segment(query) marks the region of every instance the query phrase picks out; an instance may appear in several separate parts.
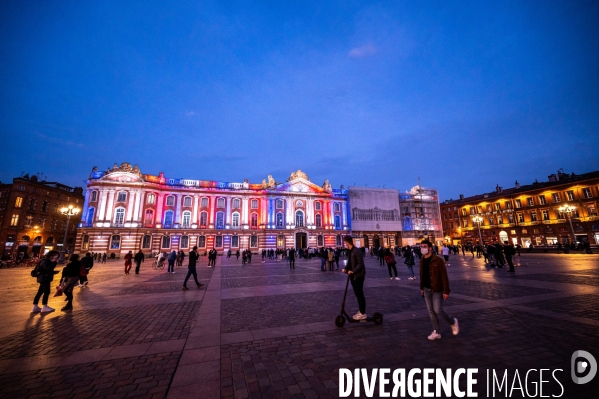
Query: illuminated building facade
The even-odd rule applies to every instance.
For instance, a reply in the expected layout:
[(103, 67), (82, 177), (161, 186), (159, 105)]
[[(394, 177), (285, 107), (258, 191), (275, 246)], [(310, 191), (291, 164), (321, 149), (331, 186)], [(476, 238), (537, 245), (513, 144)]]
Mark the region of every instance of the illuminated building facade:
[[(12, 183), (6, 184), (0, 184), (0, 251), (2, 255), (16, 255), (23, 252), (29, 256), (40, 256), (51, 250), (62, 250), (64, 243), (65, 232), (67, 228), (67, 217), (60, 212), (61, 208), (71, 206), (79, 209), (84, 202), (83, 191), (81, 187), (70, 187), (60, 183), (41, 180), (36, 176), (25, 175), (14, 179)], [(76, 219), (70, 219), (65, 249), (68, 253), (75, 247), (76, 228), (77, 224)]]
[(442, 244), (443, 240), (443, 231), (441, 222), (439, 198), (438, 193), (436, 189), (423, 187), (419, 185), (404, 193), (399, 194), (400, 217), (402, 224), (402, 246), (414, 245), (425, 238), (436, 244)]
[(599, 183), (599, 171), (578, 175), (560, 172), (550, 175), (547, 182), (537, 182), (527, 185), (519, 185), (517, 181), (514, 187), (507, 189), (497, 186), (494, 192), (453, 200), (444, 201), (441, 205), (442, 221), (445, 241), (455, 244), (478, 243), (482, 237), (484, 243), (509, 241), (527, 247), (531, 244), (538, 246), (574, 242), (583, 243), (587, 242), (593, 245), (599, 245), (599, 219), (598, 215)]
[(79, 251), (123, 254), (129, 251), (151, 253), (176, 250), (188, 251), (195, 245), (203, 252), (214, 248), (221, 252), (249, 249), (255, 252), (264, 249), (342, 246), (342, 236), (350, 230), (347, 205), (347, 190), (332, 188), (327, 180), (322, 186), (312, 183), (306, 174), (301, 171), (293, 172), (285, 182), (279, 184), (270, 176), (261, 183), (253, 184), (246, 181), (239, 183), (167, 178), (163, 173), (156, 175), (142, 174), (138, 167), (125, 163), (102, 172), (94, 168), (88, 180), (76, 244)]

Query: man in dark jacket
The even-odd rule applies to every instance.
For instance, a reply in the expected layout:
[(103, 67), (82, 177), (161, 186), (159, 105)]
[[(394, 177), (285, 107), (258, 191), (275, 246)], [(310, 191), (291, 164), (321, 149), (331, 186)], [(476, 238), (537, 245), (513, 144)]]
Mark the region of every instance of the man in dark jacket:
[(293, 248), (289, 250), (289, 254), (288, 258), (290, 266), (290, 269), (295, 269), (295, 249)]
[(349, 251), (348, 261), (346, 267), (341, 271), (348, 273), (354, 292), (358, 301), (359, 311), (353, 317), (354, 320), (363, 320), (367, 318), (366, 311), (366, 302), (363, 289), (366, 271), (362, 253), (359, 249), (354, 246), (353, 239), (350, 235), (346, 235), (343, 240), (345, 245)]
[(139, 274), (141, 263), (144, 262), (145, 258), (144, 254), (143, 253), (140, 248), (138, 253), (134, 256), (134, 261), (136, 265), (135, 272), (135, 274)]
[(515, 272), (514, 268), (513, 259), (512, 259), (516, 252), (514, 247), (513, 244), (512, 244), (507, 241), (505, 242), (504, 251), (505, 257), (507, 262), (509, 266), (509, 268), (508, 272)]
[(86, 274), (80, 273), (79, 284), (80, 288), (87, 287), (88, 283), (88, 277), (87, 277), (89, 272), (93, 266), (94, 261), (92, 256), (90, 252), (87, 252), (85, 256), (80, 259), (81, 267), (85, 269)]
[(448, 299), (450, 292), (447, 270), (443, 259), (433, 253), (433, 244), (428, 240), (421, 241), (421, 251), (423, 256), (420, 261), (420, 286), (421, 294), (425, 299), (426, 303), (434, 330), (428, 337), (429, 340), (441, 339), (439, 328), (438, 315), (445, 319), (452, 329), (453, 335), (457, 335), (459, 332), (458, 320), (447, 315), (443, 309), (443, 301)]
[(191, 275), (193, 275), (196, 284), (199, 290), (199, 288), (204, 285), (200, 283), (199, 282), (197, 278), (196, 264), (198, 257), (196, 250), (197, 250), (197, 246), (194, 246), (192, 250), (189, 254), (188, 272), (183, 285), (183, 290), (188, 290), (187, 285), (186, 287), (187, 282)]

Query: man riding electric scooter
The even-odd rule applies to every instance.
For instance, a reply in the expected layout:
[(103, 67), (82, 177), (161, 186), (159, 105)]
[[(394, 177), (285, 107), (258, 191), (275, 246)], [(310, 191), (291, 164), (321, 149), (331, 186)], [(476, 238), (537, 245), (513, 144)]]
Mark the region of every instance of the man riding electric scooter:
[(359, 311), (353, 317), (354, 320), (363, 320), (367, 319), (366, 310), (366, 302), (363, 289), (366, 271), (362, 254), (359, 248), (354, 246), (353, 239), (350, 235), (346, 235), (343, 240), (345, 246), (349, 251), (347, 265), (342, 271), (347, 273), (349, 275), (354, 292), (358, 301)]

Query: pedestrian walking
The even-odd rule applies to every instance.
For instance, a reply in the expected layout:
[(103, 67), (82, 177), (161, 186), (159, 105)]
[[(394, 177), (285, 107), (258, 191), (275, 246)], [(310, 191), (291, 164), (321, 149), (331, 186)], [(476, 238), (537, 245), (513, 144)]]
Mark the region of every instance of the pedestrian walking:
[(196, 284), (198, 289), (202, 287), (205, 284), (202, 284), (198, 281), (196, 268), (196, 264), (198, 257), (197, 252), (197, 246), (194, 246), (192, 250), (189, 254), (188, 272), (183, 284), (183, 290), (188, 290), (187, 286), (187, 282), (192, 275)]
[(128, 251), (124, 258), (125, 260), (125, 275), (129, 275), (130, 270), (132, 266), (132, 257), (133, 259), (132, 251)]
[[(82, 269), (81, 268), (82, 273), (80, 273), (79, 287), (83, 288), (88, 286), (88, 276), (90, 271), (93, 266), (94, 260), (90, 253), (88, 251), (85, 256), (80, 260)], [(83, 270), (85, 270), (85, 274), (84, 275)]]
[(393, 280), (392, 271), (394, 272), (395, 276), (395, 280), (400, 280), (397, 273), (396, 262), (395, 258), (391, 251), (387, 248), (384, 253), (384, 259), (388, 267), (388, 269), (389, 275), (391, 280)]
[[(43, 260), (39, 262), (36, 267), (37, 277), (37, 281), (39, 284), (38, 291), (33, 300), (33, 306), (32, 313), (47, 313), (52, 312), (55, 310), (47, 305), (50, 292), (50, 287), (54, 277), (54, 275), (59, 272), (54, 270), (56, 266), (60, 253), (53, 250), (48, 252)], [(38, 305), (40, 298), (42, 299), (42, 309)]]
[(341, 271), (348, 273), (353, 290), (358, 302), (359, 310), (352, 318), (355, 320), (364, 320), (367, 318), (366, 311), (366, 301), (363, 289), (366, 271), (362, 251), (354, 246), (353, 239), (350, 235), (346, 235), (343, 240), (345, 246), (350, 250), (346, 267)]
[(333, 263), (334, 261), (334, 253), (332, 249), (330, 248), (329, 247), (327, 254), (328, 257), (329, 271), (333, 271), (334, 267)]
[(79, 254), (74, 254), (69, 257), (69, 262), (62, 270), (62, 278), (61, 282), (62, 290), (66, 297), (67, 304), (60, 309), (63, 311), (69, 311), (73, 309), (72, 303), (73, 299), (73, 289), (79, 280), (82, 273), (87, 273), (81, 262), (79, 260)]
[(415, 265), (415, 261), (414, 254), (410, 246), (407, 246), (406, 250), (405, 251), (405, 259), (404, 263), (407, 266), (410, 273), (410, 277), (407, 278), (410, 280), (415, 280), (415, 274), (414, 276), (413, 266)]
[(168, 273), (171, 274), (175, 274), (174, 270), (175, 262), (177, 258), (177, 254), (176, 250), (173, 250), (169, 255), (167, 259), (168, 263)]
[(433, 331), (428, 337), (429, 340), (434, 340), (441, 339), (438, 317), (441, 316), (451, 327), (453, 335), (459, 334), (459, 327), (458, 320), (449, 316), (443, 309), (443, 301), (449, 298), (450, 291), (449, 282), (444, 260), (432, 252), (432, 243), (428, 240), (421, 241), (421, 250), (423, 257), (420, 262), (420, 286), (421, 294), (425, 300), (433, 327)]
[(290, 249), (289, 252), (288, 258), (290, 266), (290, 269), (295, 269), (295, 259), (296, 255), (295, 253), (295, 249)]
[(514, 257), (516, 252), (513, 244), (506, 241), (505, 243), (504, 250), (505, 258), (509, 266), (508, 272), (515, 272), (513, 261), (513, 255)]
[(446, 266), (450, 266), (449, 261), (449, 249), (447, 245), (445, 244), (443, 244), (442, 250), (442, 254), (445, 262), (446, 264)]
[(134, 257), (134, 261), (136, 265), (135, 272), (135, 274), (139, 274), (140, 270), (141, 263), (143, 263), (145, 259), (145, 257), (141, 249), (136, 254)]
[(107, 253), (104, 253), (102, 257), (102, 262), (100, 263), (106, 263), (107, 257)]

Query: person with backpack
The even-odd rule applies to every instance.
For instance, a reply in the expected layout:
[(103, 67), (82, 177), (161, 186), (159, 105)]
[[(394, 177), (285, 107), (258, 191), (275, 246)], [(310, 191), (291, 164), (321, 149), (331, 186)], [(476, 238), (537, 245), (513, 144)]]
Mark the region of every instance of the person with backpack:
[(388, 269), (389, 275), (391, 280), (393, 280), (392, 271), (393, 270), (395, 277), (396, 280), (400, 280), (397, 273), (396, 262), (394, 255), (392, 253), (388, 247), (384, 251), (384, 260), (388, 267)]
[[(38, 263), (35, 270), (36, 277), (39, 284), (38, 291), (33, 300), (33, 306), (32, 313), (48, 313), (53, 312), (56, 310), (48, 306), (48, 299), (50, 294), (51, 286), (54, 276), (59, 272), (54, 270), (57, 264), (57, 261), (60, 255), (58, 251), (53, 250), (48, 252), (43, 260)], [(40, 298), (42, 299), (42, 309), (38, 305)]]
[(87, 287), (88, 283), (88, 277), (89, 272), (93, 266), (94, 260), (90, 253), (88, 251), (85, 256), (80, 260), (81, 264), (79, 284), (79, 287), (82, 288)]

